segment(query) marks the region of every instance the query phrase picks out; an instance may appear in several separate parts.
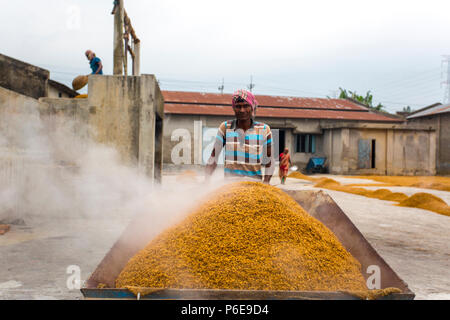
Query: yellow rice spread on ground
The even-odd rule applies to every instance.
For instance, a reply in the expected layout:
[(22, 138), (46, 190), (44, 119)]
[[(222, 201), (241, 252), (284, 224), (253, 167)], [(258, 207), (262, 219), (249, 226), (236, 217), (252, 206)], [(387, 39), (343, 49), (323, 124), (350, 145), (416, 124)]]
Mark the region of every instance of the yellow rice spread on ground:
[(214, 193), (182, 222), (164, 231), (133, 257), (128, 262), (116, 280), (116, 288), (134, 287), (163, 288), (270, 290), (330, 291), (368, 292), (361, 271), (361, 265), (341, 244), (334, 234), (320, 222), (304, 211), (297, 202), (278, 188), (257, 182), (238, 182), (227, 185)]
[(323, 188), (338, 191), (345, 192), (378, 199), (398, 202), (397, 206), (411, 207), (423, 209), (435, 212), (443, 215), (450, 216), (450, 206), (440, 198), (428, 193), (417, 193), (409, 197), (403, 193), (393, 192), (387, 189), (369, 190), (364, 188), (360, 188), (347, 185), (342, 185), (338, 182), (329, 178), (321, 178), (315, 183), (314, 187)]
[[(438, 176), (350, 176), (347, 178), (353, 178), (357, 177), (361, 179), (368, 179), (383, 183), (383, 186), (396, 186), (415, 187), (422, 188), (439, 190), (444, 191), (450, 191), (450, 177)], [(365, 184), (366, 186), (371, 184)]]
[(440, 198), (428, 193), (417, 193), (402, 201), (398, 204), (399, 206), (420, 208), (436, 212), (445, 215), (450, 216), (450, 206), (447, 205), (445, 201)]
[(302, 179), (312, 181), (318, 180), (315, 178), (313, 178), (303, 174), (297, 171), (294, 171), (287, 176), (291, 178)]

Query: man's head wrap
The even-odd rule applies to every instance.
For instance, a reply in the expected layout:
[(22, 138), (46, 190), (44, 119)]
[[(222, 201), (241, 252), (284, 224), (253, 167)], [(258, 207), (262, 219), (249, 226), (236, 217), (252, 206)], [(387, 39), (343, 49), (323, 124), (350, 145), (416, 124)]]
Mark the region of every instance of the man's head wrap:
[(257, 106), (258, 106), (258, 103), (254, 95), (250, 92), (246, 90), (240, 89), (235, 92), (232, 97), (232, 106), (235, 107), (235, 105), (239, 100), (243, 100), (245, 101), (252, 107), (253, 115), (255, 115)]

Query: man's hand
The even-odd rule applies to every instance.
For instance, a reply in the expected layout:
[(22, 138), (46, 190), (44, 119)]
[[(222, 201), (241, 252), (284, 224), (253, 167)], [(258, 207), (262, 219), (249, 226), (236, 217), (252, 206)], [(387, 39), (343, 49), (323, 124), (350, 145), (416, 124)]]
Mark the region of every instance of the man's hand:
[(215, 153), (215, 149), (213, 149), (210, 157), (206, 165), (205, 170), (205, 181), (209, 181), (211, 176), (214, 172), (217, 166), (217, 163)]
[(270, 181), (272, 176), (270, 175), (264, 175), (263, 183), (266, 184), (270, 185)]
[(207, 164), (205, 168), (205, 180), (208, 181), (209, 181), (211, 176), (215, 170), (217, 165), (214, 163), (212, 164)]
[(274, 167), (273, 165), (274, 161), (272, 155), (272, 148), (271, 144), (269, 144), (264, 152), (266, 155), (267, 163), (263, 166), (265, 167), (264, 172), (264, 176), (263, 183), (265, 184), (269, 184), (270, 186), (270, 181), (274, 171)]

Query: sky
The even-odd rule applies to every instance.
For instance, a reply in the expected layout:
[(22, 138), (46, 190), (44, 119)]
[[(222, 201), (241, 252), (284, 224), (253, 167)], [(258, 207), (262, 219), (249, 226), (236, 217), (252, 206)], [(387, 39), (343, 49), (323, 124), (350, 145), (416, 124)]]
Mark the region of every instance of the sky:
[[(334, 97), (339, 94), (339, 87), (365, 95), (368, 90), (373, 94), (375, 103), (382, 103), (389, 112), (401, 111), (406, 105), (416, 109), (438, 102), (443, 102), (446, 85), (447, 65), (443, 62), (443, 55), (450, 54), (450, 22), (448, 18), (449, 1), (433, 0), (424, 1), (382, 0), (373, 1), (353, 0), (316, 1), (216, 0), (125, 0), (125, 8), (141, 41), (141, 73), (155, 74), (163, 90), (218, 92), (223, 80), (225, 93), (248, 87), (252, 78), (255, 94), (309, 97)], [(77, 75), (90, 73), (89, 65), (84, 55), (85, 49), (91, 49), (103, 60), (105, 74), (112, 74), (113, 52), (113, 0), (21, 0), (9, 1), (3, 0), (0, 15), (3, 28), (0, 34), (1, 53), (50, 70), (52, 79), (69, 85)]]

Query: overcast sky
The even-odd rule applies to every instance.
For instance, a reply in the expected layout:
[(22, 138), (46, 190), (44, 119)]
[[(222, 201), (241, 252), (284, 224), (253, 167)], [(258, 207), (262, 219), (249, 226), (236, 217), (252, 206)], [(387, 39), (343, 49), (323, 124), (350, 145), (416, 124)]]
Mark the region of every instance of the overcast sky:
[[(355, 0), (273, 1), (160, 0), (125, 0), (125, 6), (141, 43), (141, 72), (155, 74), (164, 90), (217, 92), (223, 78), (226, 92), (231, 92), (249, 84), (252, 75), (255, 94), (262, 94), (319, 97), (334, 96), (340, 87), (356, 91), (362, 95), (371, 89), (376, 102), (382, 102), (392, 112), (409, 105), (415, 109), (443, 100), (445, 87), (441, 86), (442, 55), (450, 53), (450, 21), (448, 17), (450, 2), (434, 0), (422, 1), (383, 0), (371, 1)], [(51, 78), (69, 85), (76, 75), (89, 73), (90, 69), (84, 54), (85, 49), (93, 49), (103, 61), (107, 75), (112, 73), (113, 29), (112, 0), (16, 0), (2, 2), (0, 13), (3, 28), (0, 34), (1, 53), (51, 70)]]

